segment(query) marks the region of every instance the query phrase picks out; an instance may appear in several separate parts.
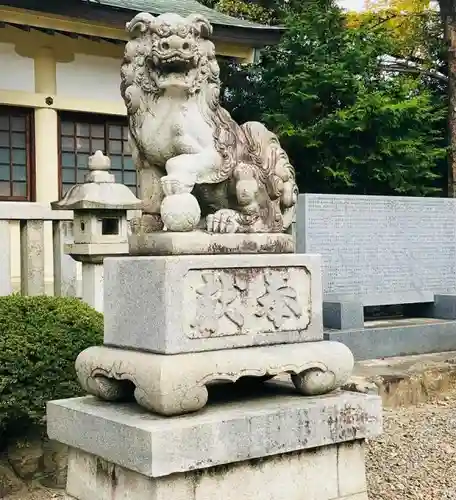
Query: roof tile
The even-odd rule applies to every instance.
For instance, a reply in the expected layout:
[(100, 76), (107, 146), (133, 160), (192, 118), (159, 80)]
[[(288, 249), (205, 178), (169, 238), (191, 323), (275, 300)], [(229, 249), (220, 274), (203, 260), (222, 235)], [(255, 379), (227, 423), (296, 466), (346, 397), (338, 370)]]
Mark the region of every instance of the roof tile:
[[(114, 8), (143, 12), (148, 12), (157, 15), (169, 12), (174, 12), (181, 15), (186, 16), (192, 13), (196, 13), (205, 15), (211, 23), (219, 25), (255, 29), (275, 29), (271, 26), (267, 26), (236, 18), (216, 11), (199, 3), (195, 0), (87, 0), (91, 3), (95, 3)], [(281, 28), (274, 28), (279, 30)]]

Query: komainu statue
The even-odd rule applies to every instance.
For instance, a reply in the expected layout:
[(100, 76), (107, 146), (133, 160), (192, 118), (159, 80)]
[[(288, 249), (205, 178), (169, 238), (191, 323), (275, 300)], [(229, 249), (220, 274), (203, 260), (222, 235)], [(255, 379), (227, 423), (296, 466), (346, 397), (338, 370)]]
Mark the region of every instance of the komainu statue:
[(128, 110), (132, 153), (138, 173), (143, 210), (142, 227), (149, 232), (160, 230), (165, 226), (168, 231), (187, 231), (202, 229), (212, 233), (278, 233), (286, 231), (292, 222), (297, 200), (297, 189), (294, 170), (276, 136), (259, 122), (249, 122), (239, 126), (219, 103), (220, 87), (219, 71), (214, 44), (209, 40), (213, 28), (204, 16), (194, 14), (184, 18), (176, 14), (165, 14), (155, 17), (147, 13), (140, 13), (126, 26), (131, 38), (126, 47), (121, 72), (121, 93)]

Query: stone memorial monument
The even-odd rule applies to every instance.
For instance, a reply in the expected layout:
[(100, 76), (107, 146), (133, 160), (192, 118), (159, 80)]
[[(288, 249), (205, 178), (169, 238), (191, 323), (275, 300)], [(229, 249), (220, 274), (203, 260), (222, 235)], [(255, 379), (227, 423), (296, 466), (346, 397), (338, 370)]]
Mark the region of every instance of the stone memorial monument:
[[(349, 346), (357, 360), (449, 351), (456, 349), (456, 230), (454, 225), (455, 199), (444, 198), (322, 194), (307, 193), (299, 195), (298, 210), (296, 219), (297, 251), (304, 253), (318, 253), (322, 256), (323, 280), (323, 319), (326, 339), (340, 341)], [(403, 310), (404, 317), (383, 320), (365, 315), (365, 309), (374, 306), (398, 306)]]
[[(217, 496), (225, 500), (248, 498), (299, 499), (304, 497), (314, 500), (367, 500), (364, 472), (363, 439), (380, 433), (380, 398), (336, 391), (351, 375), (354, 356), (342, 343), (323, 341), (321, 264), (319, 255), (295, 254), (293, 238), (286, 233), (293, 220), (298, 195), (294, 171), (275, 135), (256, 121), (239, 126), (219, 104), (219, 73), (209, 22), (200, 15), (163, 14), (157, 17), (142, 12), (126, 25), (132, 39), (127, 43), (121, 71), (121, 91), (127, 107), (133, 154), (141, 184), (142, 216), (132, 222), (128, 256), (104, 259), (104, 345), (83, 350), (75, 363), (80, 384), (92, 396), (48, 404), (48, 430), (50, 437), (71, 446), (67, 493), (78, 500), (208, 499)], [(282, 382), (264, 382), (280, 374), (290, 374), (295, 389)], [(220, 384), (258, 378), (259, 384)], [(250, 460), (263, 457), (262, 466)], [(321, 473), (324, 481), (314, 480)]]

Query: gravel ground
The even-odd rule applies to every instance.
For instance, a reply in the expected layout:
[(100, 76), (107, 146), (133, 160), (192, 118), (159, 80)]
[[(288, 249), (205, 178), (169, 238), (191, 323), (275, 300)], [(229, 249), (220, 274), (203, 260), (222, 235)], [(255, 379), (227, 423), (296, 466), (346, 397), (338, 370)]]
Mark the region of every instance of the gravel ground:
[(407, 408), (384, 410), (384, 434), (378, 439), (369, 443), (366, 464), (369, 489), (369, 500), (456, 500), (456, 390), (442, 400)]

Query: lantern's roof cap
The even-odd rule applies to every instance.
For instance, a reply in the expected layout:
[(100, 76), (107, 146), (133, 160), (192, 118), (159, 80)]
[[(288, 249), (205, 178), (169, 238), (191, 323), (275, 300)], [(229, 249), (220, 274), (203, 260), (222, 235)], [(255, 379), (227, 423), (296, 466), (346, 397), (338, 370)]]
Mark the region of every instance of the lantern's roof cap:
[(89, 158), (88, 165), (89, 171), (85, 176), (84, 183), (73, 186), (65, 195), (62, 200), (51, 203), (52, 208), (58, 210), (136, 210), (141, 208), (141, 202), (132, 192), (127, 186), (115, 182), (115, 177), (109, 171), (111, 163), (109, 157), (105, 156), (101, 151), (96, 151), (94, 155)]

